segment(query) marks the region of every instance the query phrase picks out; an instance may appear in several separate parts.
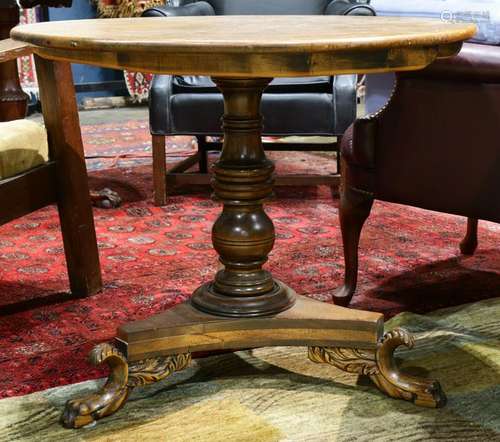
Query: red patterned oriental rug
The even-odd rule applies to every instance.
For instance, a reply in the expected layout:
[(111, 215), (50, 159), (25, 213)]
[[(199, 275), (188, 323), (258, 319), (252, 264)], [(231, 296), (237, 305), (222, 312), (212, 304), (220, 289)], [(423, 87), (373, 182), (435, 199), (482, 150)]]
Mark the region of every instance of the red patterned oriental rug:
[[(14, 396), (103, 376), (104, 370), (88, 365), (87, 354), (96, 343), (112, 339), (116, 327), (128, 321), (145, 318), (186, 300), (197, 286), (211, 278), (218, 265), (210, 240), (210, 227), (220, 211), (219, 204), (211, 200), (209, 188), (199, 187), (170, 197), (167, 207), (155, 208), (151, 200), (152, 188), (150, 142), (146, 121), (131, 121), (116, 125), (85, 126), (83, 130), (92, 188), (109, 187), (123, 195), (124, 205), (116, 210), (94, 209), (105, 289), (88, 299), (70, 299), (58, 220), (55, 208), (47, 208), (0, 227), (0, 397)], [(424, 313), (439, 308), (500, 296), (500, 225), (480, 222), (480, 245), (475, 257), (459, 256), (458, 244), (465, 230), (465, 219), (392, 204), (377, 202), (364, 230), (360, 246), (360, 269), (359, 288), (351, 307), (383, 312), (388, 318), (402, 311)], [(328, 303), (333, 290), (342, 283), (343, 263), (338, 217), (338, 201), (332, 197), (328, 188), (296, 188), (284, 187), (276, 189), (276, 197), (266, 207), (276, 225), (277, 240), (267, 267), (302, 294)], [(309, 153), (272, 153), (280, 172), (334, 168), (334, 159)], [(194, 149), (190, 137), (168, 139), (169, 161), (176, 161)]]
[[(33, 55), (29, 56), (21, 57), (17, 59), (20, 83), (24, 92), (25, 92), (34, 98), (38, 97), (38, 83)], [(35, 23), (40, 21), (40, 8), (35, 8), (22, 10), (20, 14), (20, 23), (23, 24)]]

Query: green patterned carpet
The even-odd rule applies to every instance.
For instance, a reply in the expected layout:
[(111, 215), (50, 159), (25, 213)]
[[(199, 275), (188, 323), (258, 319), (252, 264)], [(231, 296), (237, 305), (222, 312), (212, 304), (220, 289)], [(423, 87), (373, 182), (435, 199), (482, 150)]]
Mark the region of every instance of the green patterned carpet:
[(78, 430), (65, 430), (57, 422), (65, 400), (94, 389), (97, 382), (91, 381), (0, 401), (0, 441), (250, 441), (254, 442), (289, 441), (395, 441), (435, 440), (466, 441), (500, 441), (500, 298), (472, 304), (443, 310), (424, 316), (407, 313), (398, 315), (387, 324), (388, 328), (402, 325), (417, 335), (417, 346), (412, 350), (398, 353), (408, 371), (438, 378), (448, 395), (448, 406), (438, 410), (419, 408), (411, 404), (385, 397), (364, 378), (342, 372), (330, 366), (313, 364), (307, 360), (305, 348), (266, 348), (213, 357), (195, 361), (190, 368), (161, 383), (134, 392), (125, 408), (94, 426)]

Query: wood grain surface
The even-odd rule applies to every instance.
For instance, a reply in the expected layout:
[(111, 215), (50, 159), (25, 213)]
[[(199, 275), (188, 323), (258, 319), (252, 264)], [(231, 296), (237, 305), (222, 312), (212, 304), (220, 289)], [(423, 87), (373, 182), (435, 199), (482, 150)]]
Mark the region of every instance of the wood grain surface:
[(411, 18), (338, 16), (206, 16), (201, 17), (141, 18), (127, 18), (108, 20), (87, 20), (48, 22), (17, 27), (12, 33), (13, 37), (39, 46), (66, 49), (90, 49), (140, 51), (154, 49), (167, 52), (228, 52), (251, 53), (261, 50), (268, 52), (285, 50), (291, 52), (357, 49), (444, 44), (465, 40), (475, 33), (475, 26), (468, 24), (450, 24), (437, 20)]
[(75, 296), (87, 296), (102, 290), (102, 280), (94, 222), (88, 186), (88, 180), (72, 74), (70, 63), (46, 60), (35, 56), (36, 68), (39, 85), (44, 121), (49, 141), (50, 158), (56, 162), (56, 170), (57, 202), (71, 291)]
[(269, 76), (318, 75), (354, 72), (367, 72), (423, 68), (439, 56), (452, 55), (459, 50), (462, 41), (474, 35), (476, 27), (470, 24), (451, 24), (436, 20), (410, 18), (315, 16), (214, 16), (204, 17), (137, 18), (104, 20), (89, 20), (50, 22), (18, 26), (11, 33), (12, 38), (36, 45), (36, 51), (43, 57), (117, 68), (139, 69), (157, 73), (202, 74), (224, 76)]
[(296, 304), (290, 309), (273, 316), (246, 319), (218, 317), (198, 311), (189, 304), (185, 303), (146, 319), (125, 324), (118, 329), (116, 344), (130, 361), (151, 357), (189, 352), (282, 345), (309, 345), (352, 346), (359, 348), (375, 348), (383, 332), (383, 316), (378, 313), (349, 309), (321, 302), (298, 295)]
[(32, 47), (28, 44), (21, 41), (16, 41), (12, 39), (5, 39), (0, 41), (0, 63), (2, 63), (10, 60), (14, 60), (19, 57), (30, 55), (32, 52)]

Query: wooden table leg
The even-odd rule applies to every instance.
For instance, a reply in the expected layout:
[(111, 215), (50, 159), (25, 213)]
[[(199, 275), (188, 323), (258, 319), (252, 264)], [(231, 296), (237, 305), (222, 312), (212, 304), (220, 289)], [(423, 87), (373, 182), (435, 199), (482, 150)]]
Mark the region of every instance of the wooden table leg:
[(49, 139), (51, 159), (56, 160), (56, 169), (58, 192), (58, 206), (71, 290), (76, 296), (87, 296), (102, 289), (102, 283), (95, 229), (88, 185), (87, 174), (72, 75), (70, 63), (51, 61), (35, 56), (44, 120)]
[(260, 139), (262, 120), (259, 110), (261, 94), (270, 79), (213, 79), (224, 94), (225, 112), (223, 119), (224, 139), (223, 151), (215, 169), (214, 187), (216, 195), (223, 203), (223, 211), (213, 226), (212, 239), (224, 268), (218, 271), (213, 281), (195, 290), (191, 302), (182, 304), (145, 320), (133, 322), (120, 327), (114, 344), (100, 344), (92, 350), (91, 359), (95, 365), (106, 361), (111, 371), (108, 381), (96, 394), (67, 402), (62, 418), (63, 426), (77, 428), (113, 413), (123, 406), (131, 389), (161, 380), (189, 364), (192, 352), (270, 346), (309, 346), (309, 358), (314, 362), (328, 363), (346, 371), (369, 376), (381, 391), (393, 397), (415, 402), (419, 405), (434, 407), (445, 405), (445, 397), (437, 381), (406, 376), (400, 372), (393, 358), (394, 351), (399, 345), (413, 346), (413, 338), (401, 328), (383, 334), (383, 318), (381, 314), (348, 309), (299, 296), (295, 292), (262, 268), (274, 244), (275, 234), (272, 222), (263, 209), (263, 203), (272, 191), (273, 165), (265, 156)]

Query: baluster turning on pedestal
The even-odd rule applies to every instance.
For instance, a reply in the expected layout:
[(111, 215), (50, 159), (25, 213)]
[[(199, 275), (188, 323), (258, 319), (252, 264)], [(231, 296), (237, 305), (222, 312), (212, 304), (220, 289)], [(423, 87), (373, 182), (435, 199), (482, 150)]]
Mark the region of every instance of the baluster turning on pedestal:
[(261, 142), (262, 120), (260, 105), (262, 93), (271, 79), (228, 79), (216, 78), (215, 82), (224, 95), (225, 109), (223, 120), (224, 142), (220, 160), (215, 164), (213, 184), (215, 194), (223, 203), (223, 211), (215, 223), (212, 232), (213, 244), (225, 268), (217, 273), (214, 281), (203, 285), (195, 293), (192, 299), (193, 305), (200, 310), (216, 315), (238, 317), (250, 317), (270, 315), (290, 308), (294, 302), (293, 292), (281, 282), (274, 280), (270, 272), (262, 268), (274, 244), (275, 234), (273, 223), (263, 209), (263, 203), (272, 193), (274, 164), (267, 159)]

